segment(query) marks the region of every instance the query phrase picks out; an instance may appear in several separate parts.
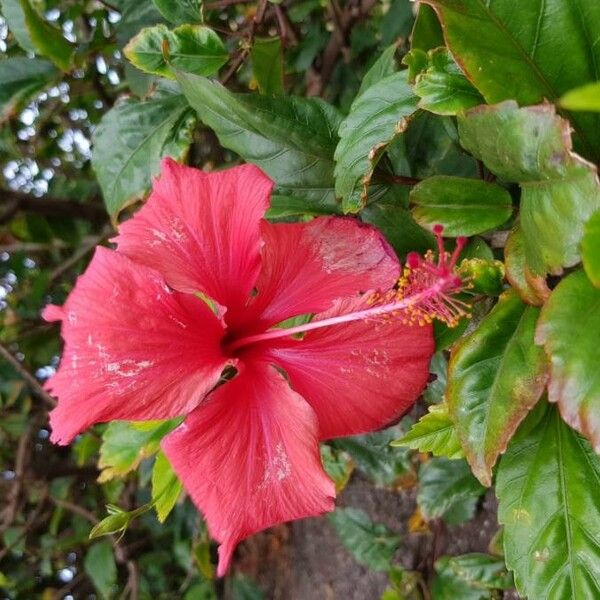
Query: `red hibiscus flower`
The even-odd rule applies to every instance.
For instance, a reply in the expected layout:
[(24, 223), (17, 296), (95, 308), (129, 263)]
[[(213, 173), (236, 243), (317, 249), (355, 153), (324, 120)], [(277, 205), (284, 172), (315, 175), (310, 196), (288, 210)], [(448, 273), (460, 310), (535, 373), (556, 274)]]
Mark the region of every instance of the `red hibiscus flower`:
[[(116, 420), (152, 420), (187, 415), (182, 425), (165, 438), (161, 445), (191, 497), (206, 518), (211, 535), (220, 543), (218, 574), (225, 574), (238, 541), (273, 524), (332, 510), (335, 490), (321, 463), (318, 440), (367, 432), (381, 427), (403, 414), (415, 401), (427, 381), (429, 361), (434, 348), (431, 327), (405, 324), (407, 314), (427, 322), (429, 314), (448, 308), (440, 296), (452, 284), (439, 285), (439, 277), (450, 273), (447, 262), (436, 266), (429, 261), (403, 279), (409, 298), (394, 290), (401, 270), (393, 252), (377, 230), (350, 218), (320, 217), (306, 223), (272, 224), (264, 220), (273, 183), (255, 166), (245, 165), (209, 175), (166, 159), (146, 205), (119, 229), (116, 251), (98, 248), (85, 274), (80, 277), (63, 307), (47, 306), (45, 318), (61, 321), (65, 346), (59, 370), (47, 385), (60, 401), (50, 417), (53, 442), (65, 444), (94, 423)], [(274, 327), (290, 317), (315, 313), (310, 324), (286, 330)], [(378, 296), (369, 290), (392, 290)]]

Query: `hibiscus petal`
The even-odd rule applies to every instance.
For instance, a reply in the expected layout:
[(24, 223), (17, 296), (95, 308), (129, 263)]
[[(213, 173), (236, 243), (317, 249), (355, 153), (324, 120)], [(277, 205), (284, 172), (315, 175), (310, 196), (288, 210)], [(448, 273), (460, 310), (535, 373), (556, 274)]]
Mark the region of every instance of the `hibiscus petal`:
[[(283, 338), (259, 345), (248, 351), (256, 356), (267, 357), (287, 372), (292, 386), (314, 409), (318, 417), (320, 438), (325, 439), (368, 432), (383, 427), (409, 410), (424, 389), (428, 379), (429, 363), (434, 350), (432, 326), (413, 326), (402, 324), (399, 320), (376, 322), (371, 320), (353, 322), (309, 331), (303, 339)], [(332, 310), (316, 316), (314, 320), (330, 317), (364, 308), (359, 299), (338, 301)]]
[(325, 473), (321, 463), (317, 438), (317, 421), (313, 411), (272, 366), (262, 363), (250, 363), (236, 378), (220, 387), (186, 419), (182, 425), (163, 440), (162, 447), (195, 503), (205, 516), (211, 536), (220, 543), (218, 575), (222, 576), (227, 570), (234, 550), (239, 541), (256, 532), (282, 522), (323, 513), (333, 509), (334, 485)]
[(260, 221), (269, 207), (272, 182), (258, 167), (248, 164), (211, 173), (180, 165), (171, 159), (163, 159), (160, 178), (155, 180), (152, 192), (144, 206), (134, 217), (120, 226), (119, 234), (114, 240), (118, 245), (118, 250), (139, 262), (157, 269), (171, 286), (178, 291), (192, 293), (200, 291), (234, 313), (244, 306), (255, 284), (260, 268)]
[(307, 223), (279, 224), (262, 223), (262, 234), (264, 241), (262, 270), (256, 285), (258, 292), (246, 316), (246, 327), (256, 331), (300, 314), (320, 312), (329, 309), (335, 299), (352, 296), (373, 288), (389, 289), (398, 279), (400, 269), (398, 261), (391, 247), (376, 229), (353, 218), (319, 217)]
[(116, 252), (99, 247), (85, 274), (81, 276), (63, 308), (49, 307), (44, 314), (50, 320), (61, 319), (65, 347), (58, 372), (47, 384), (47, 388), (59, 399), (58, 406), (51, 413), (52, 441), (63, 444), (94, 423), (118, 419), (133, 420), (148, 420), (169, 418), (190, 412), (215, 385), (228, 361), (221, 352), (220, 345), (224, 330), (220, 321), (202, 300), (190, 295), (170, 291), (158, 272), (136, 263)]

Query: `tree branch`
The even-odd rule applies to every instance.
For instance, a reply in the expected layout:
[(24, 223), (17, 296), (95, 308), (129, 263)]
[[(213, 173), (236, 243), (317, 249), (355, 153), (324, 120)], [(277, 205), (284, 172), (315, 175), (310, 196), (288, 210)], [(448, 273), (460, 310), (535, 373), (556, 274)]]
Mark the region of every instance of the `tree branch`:
[(0, 225), (8, 222), (17, 212), (30, 212), (42, 215), (78, 218), (99, 223), (104, 223), (108, 221), (108, 216), (102, 205), (89, 203), (82, 203), (66, 199), (42, 197), (38, 198), (22, 192), (4, 189), (0, 191), (0, 201), (6, 207), (0, 214)]
[(0, 356), (13, 367), (13, 368), (26, 383), (33, 395), (34, 395), (41, 400), (50, 408), (54, 408), (56, 405), (56, 400), (44, 390), (42, 386), (38, 381), (21, 363), (3, 344), (0, 344)]

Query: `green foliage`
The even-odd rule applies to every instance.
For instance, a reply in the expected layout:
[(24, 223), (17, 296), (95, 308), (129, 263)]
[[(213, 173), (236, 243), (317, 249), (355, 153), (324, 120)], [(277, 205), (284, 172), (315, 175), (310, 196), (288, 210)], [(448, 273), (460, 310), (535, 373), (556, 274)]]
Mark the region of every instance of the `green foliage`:
[(333, 107), (318, 99), (308, 99), (292, 96), (274, 99), (261, 96), (232, 94), (220, 85), (202, 77), (179, 73), (178, 78), (184, 93), (202, 121), (214, 130), (222, 145), (234, 151), (247, 161), (257, 164), (276, 182), (276, 188), (272, 206), (288, 208), (290, 200), (293, 204), (292, 213), (315, 213), (335, 211), (337, 205), (333, 192), (333, 154), (336, 144), (340, 115)]
[(351, 508), (339, 508), (329, 515), (329, 519), (340, 539), (346, 548), (357, 561), (376, 571), (386, 571), (390, 569), (392, 560), (401, 538), (382, 524), (373, 523), (367, 514), (362, 510)]
[(489, 600), (497, 596), (491, 594), (493, 590), (503, 590), (512, 588), (512, 578), (506, 571), (503, 560), (498, 557), (480, 553), (473, 553), (460, 556), (452, 557), (445, 556), (437, 560), (435, 564), (436, 573), (432, 585), (432, 593), (435, 600), (454, 600), (458, 598), (462, 600)]
[(113, 595), (113, 591), (117, 581), (117, 570), (113, 554), (112, 546), (109, 542), (103, 541), (92, 545), (86, 555), (84, 566), (86, 572), (90, 577), (93, 583), (100, 595), (103, 599), (110, 599)]
[(596, 287), (600, 287), (600, 210), (594, 213), (585, 226), (584, 233), (581, 244), (583, 264), (587, 275), (592, 282)]
[(150, 187), (152, 177), (158, 175), (161, 157), (170, 156), (180, 160), (186, 155), (191, 141), (191, 131), (194, 121), (184, 97), (165, 88), (146, 100), (127, 99), (105, 114), (94, 134), (93, 166), (102, 189), (107, 211), (115, 219), (121, 210), (142, 197)]
[(446, 403), (430, 405), (428, 414), (424, 415), (405, 435), (390, 444), (395, 447), (404, 446), (423, 452), (430, 452), (435, 456), (442, 456), (451, 459), (463, 458), (464, 454), (457, 436), (454, 424), (450, 417)]
[(0, 60), (0, 79), (2, 83), (0, 90), (0, 122), (10, 118), (33, 97), (49, 85), (57, 76), (57, 71), (50, 62), (39, 59), (32, 59), (21, 57), (16, 57)]
[(202, 22), (202, 10), (203, 4), (202, 0), (152, 0), (153, 3), (165, 19), (175, 24), (180, 24)]
[[(344, 212), (357, 212), (365, 206), (369, 199), (369, 189), (374, 171), (386, 148), (396, 136), (401, 135), (408, 126), (409, 120), (416, 110), (417, 98), (408, 83), (408, 71), (402, 71), (388, 76), (374, 83), (362, 92), (352, 104), (349, 115), (341, 122), (339, 129), (340, 140), (335, 151), (335, 188), (337, 196), (341, 198)], [(378, 187), (372, 194), (376, 199), (385, 190), (385, 186)]]
[(228, 60), (228, 52), (217, 34), (211, 28), (201, 25), (194, 25), (184, 24), (170, 31), (165, 25), (158, 25), (144, 29), (128, 43), (124, 50), (125, 55), (134, 66), (144, 72), (174, 79), (176, 70), (207, 76), (215, 73)]
[(437, 176), (426, 179), (411, 190), (410, 201), (416, 206), (412, 212), (417, 222), (428, 229), (432, 229), (435, 224), (444, 225), (444, 234), (448, 236), (471, 236), (501, 226), (512, 214), (512, 206), (510, 194), (500, 186), (482, 181), (446, 176)]
[(280, 38), (276, 37), (272, 38), (256, 39), (251, 50), (251, 56), (253, 72), (260, 93), (271, 96), (279, 96), (284, 94), (283, 77), (282, 46)]
[(182, 485), (163, 452), (158, 452), (155, 461), (152, 472), (151, 485), (151, 495), (153, 504), (157, 514), (158, 519), (162, 524), (173, 509), (182, 491)]
[(514, 571), (517, 588), (520, 594), (533, 598), (592, 598), (600, 594), (600, 582), (595, 574), (600, 555), (600, 500), (597, 492), (600, 481), (600, 460), (587, 441), (580, 437), (562, 421), (556, 409), (543, 403), (523, 424), (500, 462), (497, 478), (497, 493), (499, 501), (498, 519), (504, 526), (504, 543), (506, 562), (509, 568)]
[(504, 294), (493, 309), (481, 322), (475, 331), (455, 345), (449, 366), (448, 405), (450, 413), (456, 425), (458, 435), (473, 472), (484, 485), (491, 485), (491, 470), (519, 425), (543, 393), (547, 378), (547, 362), (543, 352), (534, 342), (534, 335), (539, 309), (524, 305), (515, 293), (509, 291)]
[(596, 82), (587, 84), (571, 90), (562, 96), (560, 100), (560, 106), (568, 110), (581, 111), (592, 111), (596, 112), (600, 111), (600, 82)]
[[(443, 25), (447, 45), (468, 77), (490, 104), (510, 99), (524, 105), (556, 100), (564, 93), (597, 78), (597, 65), (600, 58), (600, 48), (592, 41), (596, 38), (593, 33), (600, 31), (600, 5), (594, 0), (583, 0), (575, 3), (570, 0), (553, 0), (546, 3), (529, 3), (521, 8), (517, 19), (513, 0), (497, 0), (492, 3), (485, 3), (480, 0), (427, 0), (436, 10)], [(597, 116), (576, 114), (570, 117), (589, 158), (599, 158), (600, 140), (596, 134), (599, 126)], [(561, 24), (558, 28), (542, 26), (546, 18)], [(560, 68), (563, 56), (569, 56), (569, 69)]]
[(475, 510), (475, 506), (484, 489), (473, 476), (465, 460), (452, 460), (440, 457), (433, 458), (422, 465), (419, 471), (419, 484), (417, 496), (417, 503), (424, 518), (428, 520), (442, 517), (448, 524), (458, 524), (466, 521), (473, 517)]
[(20, 0), (20, 4), (28, 34), (34, 48), (37, 53), (48, 58), (63, 71), (68, 71), (72, 68), (75, 49), (64, 37), (61, 32), (52, 26), (42, 18), (32, 5), (30, 0)]
[(459, 118), (459, 131), (462, 145), (483, 162), (497, 176), (507, 181), (520, 182), (522, 191), (521, 201), (520, 224), (524, 235), (523, 242), (528, 265), (534, 274), (560, 273), (563, 267), (574, 266), (580, 259), (579, 248), (585, 223), (600, 206), (600, 192), (596, 168), (571, 152), (569, 122), (556, 116), (554, 107), (550, 105), (520, 108), (512, 100), (498, 105), (473, 109)]
[(548, 388), (549, 401), (558, 403), (563, 419), (589, 439), (596, 450), (600, 450), (600, 383), (594, 374), (597, 368), (597, 346), (600, 333), (600, 290), (593, 286), (583, 271), (577, 271), (564, 278), (553, 292), (542, 310), (536, 332), (536, 343), (543, 345), (550, 362), (550, 378)]

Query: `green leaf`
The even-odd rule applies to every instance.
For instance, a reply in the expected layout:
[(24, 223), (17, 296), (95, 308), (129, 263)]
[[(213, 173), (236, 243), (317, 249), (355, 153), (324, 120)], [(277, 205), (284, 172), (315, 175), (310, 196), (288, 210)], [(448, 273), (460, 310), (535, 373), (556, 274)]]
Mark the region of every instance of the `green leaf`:
[(393, 447), (404, 446), (422, 452), (430, 452), (435, 456), (442, 456), (452, 459), (464, 458), (464, 454), (457, 436), (454, 424), (448, 413), (448, 406), (444, 403), (429, 406), (429, 412), (425, 415), (402, 437), (390, 443)]
[(600, 338), (600, 290), (593, 286), (583, 271), (577, 271), (562, 280), (552, 293), (542, 311), (536, 332), (536, 343), (543, 345), (550, 360), (550, 379), (548, 387), (549, 400), (558, 403), (562, 417), (574, 428), (586, 436), (592, 443), (596, 451), (600, 453), (600, 380), (598, 376), (598, 345)]
[(361, 83), (357, 96), (358, 97), (370, 87), (386, 77), (395, 73), (397, 69), (397, 62), (395, 57), (397, 50), (397, 44), (393, 44), (383, 51), (364, 76)]
[(141, 423), (131, 423), (124, 421), (111, 421), (102, 435), (102, 443), (98, 465), (102, 472), (98, 481), (106, 481), (114, 477), (122, 477), (137, 467), (142, 460), (157, 452), (161, 439), (179, 423), (178, 419), (165, 421), (149, 421)]
[(418, 49), (427, 52), (427, 51), (444, 45), (443, 32), (436, 14), (434, 10), (428, 5), (423, 3), (419, 3), (417, 15), (413, 28), (411, 36), (411, 49)]
[(113, 589), (116, 585), (117, 581), (117, 570), (113, 554), (113, 549), (111, 543), (107, 541), (103, 541), (92, 545), (88, 550), (85, 556), (84, 563), (84, 568), (89, 577), (102, 598), (108, 599), (113, 596)]
[(191, 23), (199, 23), (203, 22), (202, 11), (203, 0), (152, 0), (153, 3), (164, 18), (175, 25)]
[(377, 202), (363, 209), (360, 214), (363, 221), (373, 224), (382, 232), (389, 243), (400, 257), (405, 256), (408, 252), (415, 251), (423, 253), (427, 250), (434, 247), (435, 241), (431, 233), (418, 225), (408, 209), (396, 205)]
[(233, 94), (219, 84), (202, 77), (189, 74), (178, 73), (178, 79), (188, 100), (202, 121), (215, 132), (221, 144), (237, 153), (245, 160), (259, 166), (275, 181), (276, 187), (273, 202), (275, 208), (279, 207), (282, 197), (298, 200), (297, 214), (306, 213), (318, 214), (336, 212), (338, 208), (333, 189), (333, 156), (337, 142), (337, 131), (341, 117), (332, 106), (318, 99), (288, 96), (279, 98), (271, 98), (254, 94)]
[(560, 106), (568, 110), (579, 111), (587, 111), (600, 112), (600, 81), (589, 83), (569, 91), (561, 97), (559, 102)]
[(600, 598), (600, 575), (597, 568), (600, 563), (600, 460), (588, 443), (565, 424), (554, 407), (548, 407), (544, 402), (523, 424), (499, 464), (496, 487), (499, 502), (498, 519), (504, 526), (504, 544), (506, 565), (515, 573), (516, 586), (519, 593), (533, 599)]
[(556, 116), (554, 106), (547, 104), (520, 109), (515, 102), (509, 101), (495, 106), (485, 106), (473, 109), (458, 117), (460, 138), (462, 145), (501, 179), (520, 183), (522, 191), (520, 220), (527, 263), (533, 274), (560, 273), (563, 267), (573, 266), (580, 261), (579, 247), (584, 225), (596, 209), (600, 208), (600, 191), (595, 167), (571, 152), (570, 127), (568, 122)]
[(500, 558), (481, 553), (472, 553), (453, 557), (445, 556), (437, 560), (435, 564), (436, 575), (433, 580), (431, 591), (435, 600), (490, 600), (490, 590), (503, 590), (512, 588), (512, 577), (506, 571), (504, 561)]
[(217, 595), (212, 582), (208, 581), (202, 581), (202, 582), (193, 584), (188, 589), (183, 597), (183, 600), (217, 600)]
[(211, 75), (227, 62), (229, 56), (227, 50), (218, 35), (211, 28), (201, 25), (182, 25), (170, 31), (165, 25), (158, 25), (142, 29), (127, 45), (124, 50), (125, 55), (134, 66), (144, 72), (158, 75), (175, 80), (175, 70), (193, 73), (200, 75)]
[(479, 324), (475, 331), (463, 339), (454, 347), (450, 361), (447, 394), (450, 414), (456, 425), (458, 435), (473, 473), (485, 485), (490, 486), (493, 467), (519, 425), (542, 395), (547, 379), (547, 362), (543, 352), (534, 342), (535, 327), (539, 314), (539, 309), (525, 305), (514, 292), (510, 291), (501, 296), (496, 306)]
[(21, 57), (8, 58), (0, 61), (0, 80), (2, 84), (0, 88), (0, 123), (11, 117), (34, 96), (40, 92), (57, 78), (58, 72), (50, 62), (44, 60)]
[(60, 30), (55, 28), (42, 18), (38, 13), (31, 5), (29, 0), (19, 0), (29, 35), (36, 52), (48, 58), (63, 71), (68, 71), (73, 67), (74, 47), (66, 39)]
[(416, 110), (417, 98), (408, 82), (408, 70), (387, 76), (371, 86), (356, 98), (351, 107), (349, 115), (343, 120), (339, 128), (340, 140), (335, 151), (335, 192), (342, 200), (342, 207), (345, 212), (357, 212), (364, 207), (369, 199), (369, 188), (374, 171), (388, 144), (408, 127), (409, 118)]
[(376, 571), (386, 571), (390, 569), (392, 560), (400, 541), (400, 537), (381, 524), (373, 523), (369, 517), (364, 511), (353, 508), (338, 508), (327, 517), (345, 547), (358, 562)]
[(518, 225), (510, 233), (505, 245), (504, 251), (506, 278), (517, 292), (522, 300), (527, 303), (536, 306), (542, 306), (550, 293), (545, 278), (532, 274), (527, 265), (525, 255), (523, 234), (521, 229)]
[(183, 96), (163, 91), (146, 100), (127, 99), (114, 107), (104, 115), (94, 134), (94, 145), (92, 163), (102, 190), (105, 204), (113, 220), (123, 208), (144, 196), (150, 187), (152, 177), (158, 175), (161, 157), (170, 156), (180, 160), (185, 154), (191, 142), (191, 131), (194, 119)]
[(351, 458), (346, 452), (334, 449), (329, 444), (321, 444), (320, 449), (323, 466), (328, 475), (334, 481), (337, 494), (341, 492), (346, 486), (354, 469), (354, 464)]
[[(447, 44), (462, 69), (490, 104), (512, 99), (522, 105), (528, 105), (548, 100), (556, 100), (564, 93), (580, 85), (600, 79), (600, 45), (596, 43), (600, 32), (600, 4), (595, 0), (557, 0), (521, 3), (516, 13), (514, 0), (495, 0), (491, 3), (480, 0), (426, 0), (435, 7), (442, 23)], [(600, 118), (594, 114), (574, 113), (570, 117), (588, 157), (596, 159), (600, 156)], [(564, 57), (568, 57), (569, 69), (564, 69)]]
[(484, 103), (484, 99), (466, 78), (449, 54), (446, 48), (438, 48), (429, 52), (428, 59), (429, 66), (416, 76), (414, 91), (420, 98), (419, 107), (439, 115), (454, 115), (465, 110)]
[(501, 186), (479, 180), (447, 176), (434, 176), (419, 183), (410, 192), (410, 202), (417, 206), (411, 211), (417, 222), (430, 230), (437, 224), (443, 224), (445, 236), (470, 236), (501, 226), (512, 214), (512, 204), (510, 194)]
[(334, 448), (344, 450), (352, 457), (358, 469), (364, 473), (378, 486), (394, 486), (411, 470), (410, 451), (404, 448), (391, 448), (390, 443), (404, 432), (401, 427), (395, 426), (387, 429), (369, 434), (338, 439), (330, 442)]
[(20, 0), (0, 0), (0, 6), (1, 12), (7, 23), (9, 30), (14, 36), (20, 47), (27, 52), (36, 52), (32, 42), (25, 22), (25, 18)]
[(436, 457), (423, 464), (419, 471), (419, 486), (417, 494), (417, 503), (424, 518), (428, 520), (442, 518), (450, 524), (457, 524), (468, 520), (473, 517), (477, 500), (486, 491), (473, 476), (465, 460), (452, 460), (440, 457)]
[(281, 40), (277, 37), (271, 38), (256, 38), (252, 46), (250, 53), (252, 64), (253, 74), (258, 86), (260, 93), (270, 96), (280, 96), (284, 94), (283, 77), (283, 60)]
[(428, 384), (422, 395), (424, 400), (429, 404), (436, 404), (444, 402), (445, 396), (445, 391), (447, 383), (447, 360), (444, 352), (438, 351), (432, 357), (429, 367), (429, 373), (435, 375), (435, 380), (428, 383)]
[(159, 451), (156, 456), (155, 462), (153, 467), (151, 481), (152, 485), (151, 496), (158, 518), (159, 522), (163, 523), (175, 506), (182, 490), (182, 485), (163, 452)]
[(586, 224), (585, 227), (581, 245), (583, 263), (586, 273), (592, 282), (596, 287), (600, 288), (600, 210), (595, 212)]

